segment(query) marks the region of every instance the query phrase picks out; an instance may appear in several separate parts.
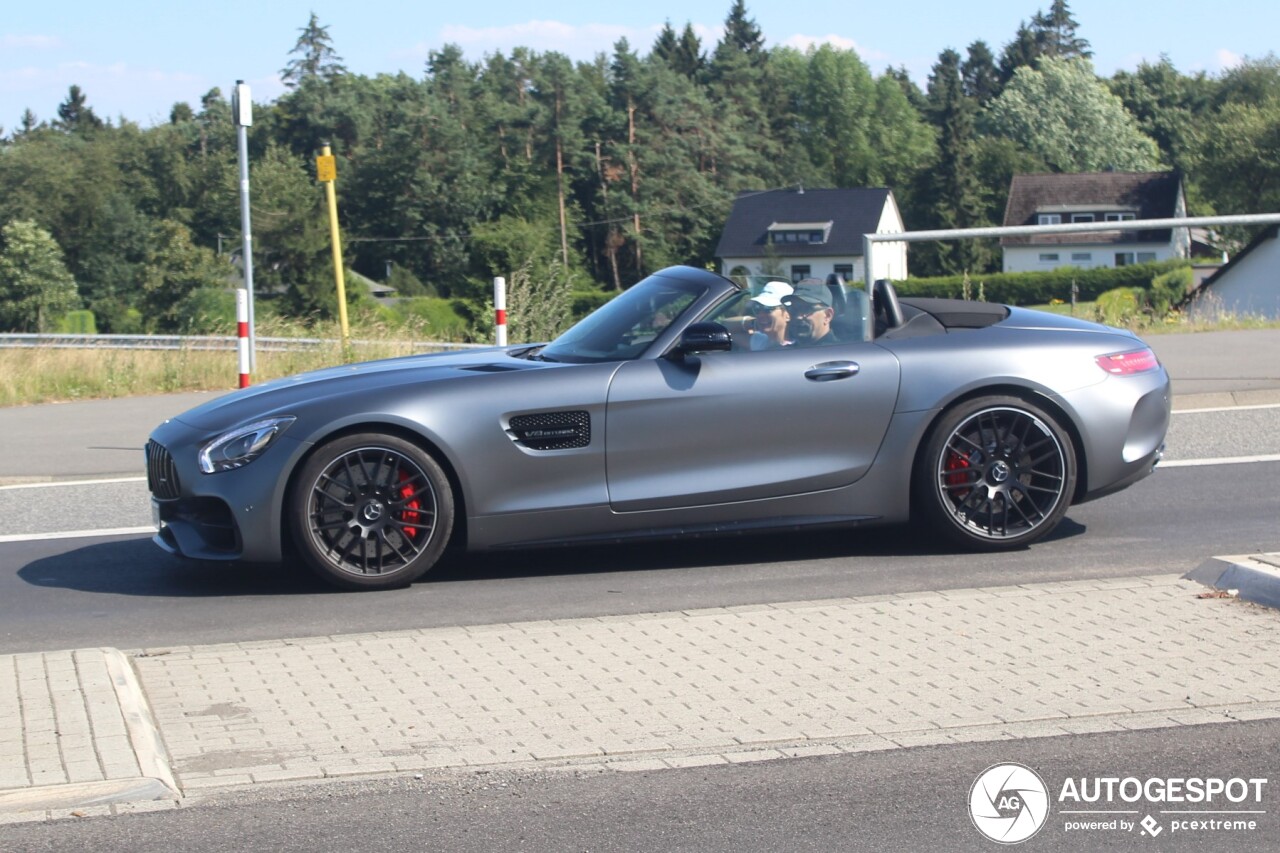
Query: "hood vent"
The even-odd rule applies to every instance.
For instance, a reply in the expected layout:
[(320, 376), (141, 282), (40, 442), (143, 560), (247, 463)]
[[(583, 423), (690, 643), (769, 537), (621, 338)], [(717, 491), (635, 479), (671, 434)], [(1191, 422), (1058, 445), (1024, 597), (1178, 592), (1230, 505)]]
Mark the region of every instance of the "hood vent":
[(516, 443), (529, 449), (545, 451), (581, 448), (589, 445), (591, 440), (590, 417), (587, 411), (564, 411), (515, 416), (511, 418), (508, 432)]
[(507, 372), (522, 369), (516, 366), (490, 363), (486, 364), (472, 365), (459, 368), (459, 369), (468, 371), (493, 373), (502, 372)]

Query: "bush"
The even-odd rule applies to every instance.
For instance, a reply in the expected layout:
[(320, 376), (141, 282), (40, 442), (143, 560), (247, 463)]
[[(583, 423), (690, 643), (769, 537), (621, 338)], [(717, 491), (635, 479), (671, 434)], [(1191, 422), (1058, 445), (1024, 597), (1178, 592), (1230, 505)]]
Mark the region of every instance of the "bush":
[(1149, 299), (1151, 310), (1154, 316), (1160, 318), (1165, 317), (1174, 308), (1180, 305), (1189, 292), (1194, 281), (1194, 275), (1190, 266), (1175, 269), (1155, 277), (1152, 281), (1149, 293)]
[(401, 300), (394, 307), (393, 311), (402, 321), (415, 320), (425, 325), (425, 333), (434, 339), (452, 341), (463, 339), (466, 335), (470, 325), (469, 319), (458, 313), (454, 300), (425, 296)]
[[(1157, 277), (1180, 270), (1190, 271), (1189, 262), (1181, 259), (1109, 268), (1102, 267), (1090, 269), (1064, 267), (1044, 272), (1001, 273), (968, 277), (971, 295), (982, 288), (988, 301), (1018, 305), (1046, 304), (1054, 300), (1071, 301), (1073, 282), (1078, 289), (1077, 300), (1092, 301), (1108, 291), (1120, 288), (1150, 288)], [(895, 288), (901, 296), (964, 298), (966, 275), (931, 278), (911, 278), (893, 283)]]
[(61, 334), (76, 334), (93, 335), (97, 334), (96, 321), (93, 312), (88, 310), (74, 310), (66, 313), (57, 323), (57, 332)]
[(1095, 308), (1099, 322), (1113, 326), (1130, 326), (1137, 322), (1146, 307), (1146, 291), (1142, 288), (1117, 288), (1101, 294), (1097, 297)]
[(182, 318), (179, 331), (186, 335), (227, 334), (235, 331), (237, 320), (236, 292), (231, 289), (203, 287), (193, 291), (181, 300), (177, 313)]

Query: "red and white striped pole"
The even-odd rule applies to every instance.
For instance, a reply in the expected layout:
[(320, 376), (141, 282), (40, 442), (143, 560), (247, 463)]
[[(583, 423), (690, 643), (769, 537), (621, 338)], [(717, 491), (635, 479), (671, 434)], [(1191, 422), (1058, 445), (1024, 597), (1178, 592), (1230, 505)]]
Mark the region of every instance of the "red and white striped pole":
[(248, 291), (244, 288), (238, 288), (236, 292), (237, 310), (237, 343), (239, 370), (239, 388), (249, 387), (251, 367), (250, 355)]
[(494, 277), (495, 332), (495, 339), (496, 345), (501, 347), (507, 345), (506, 281), (504, 277)]

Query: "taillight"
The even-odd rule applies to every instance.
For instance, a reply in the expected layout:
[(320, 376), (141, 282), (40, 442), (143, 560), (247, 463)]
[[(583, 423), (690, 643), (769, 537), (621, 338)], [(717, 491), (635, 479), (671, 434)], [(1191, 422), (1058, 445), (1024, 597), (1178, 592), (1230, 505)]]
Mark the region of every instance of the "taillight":
[(1154, 370), (1159, 367), (1159, 362), (1153, 351), (1149, 347), (1143, 349), (1100, 356), (1095, 359), (1098, 366), (1108, 373), (1115, 375), (1133, 375)]

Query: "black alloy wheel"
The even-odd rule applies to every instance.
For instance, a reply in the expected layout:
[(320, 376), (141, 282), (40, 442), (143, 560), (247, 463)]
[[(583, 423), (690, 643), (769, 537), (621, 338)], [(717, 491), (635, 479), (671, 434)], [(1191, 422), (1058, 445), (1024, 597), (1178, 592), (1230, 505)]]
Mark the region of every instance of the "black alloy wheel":
[(914, 493), (919, 508), (935, 528), (952, 541), (976, 550), (1006, 550), (1024, 546), (1050, 533), (1065, 515), (1076, 487), (1077, 469), (1073, 443), (1053, 417), (1030, 402), (1014, 397), (987, 397), (964, 402), (945, 414), (932, 431), (922, 461), (917, 467)]
[(437, 562), (449, 538), (453, 519), (453, 498), (446, 475), (432, 457), (412, 443), (391, 435), (363, 434), (343, 437), (319, 448), (301, 469), (291, 496), (290, 517), (294, 538), (306, 562), (327, 581), (347, 589), (383, 589), (405, 586), (423, 575)]

